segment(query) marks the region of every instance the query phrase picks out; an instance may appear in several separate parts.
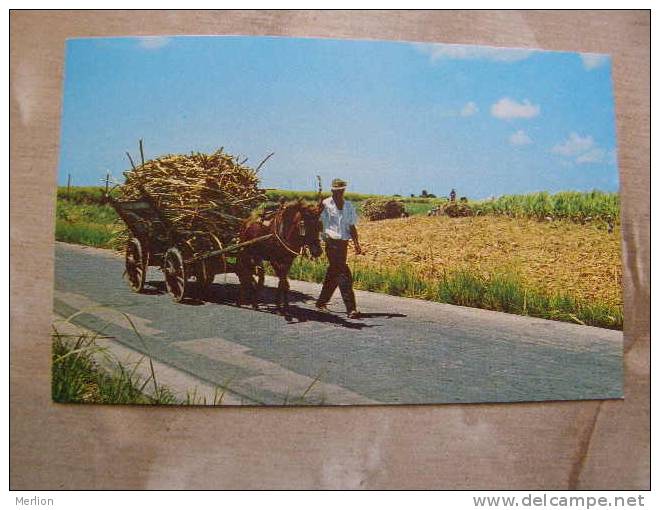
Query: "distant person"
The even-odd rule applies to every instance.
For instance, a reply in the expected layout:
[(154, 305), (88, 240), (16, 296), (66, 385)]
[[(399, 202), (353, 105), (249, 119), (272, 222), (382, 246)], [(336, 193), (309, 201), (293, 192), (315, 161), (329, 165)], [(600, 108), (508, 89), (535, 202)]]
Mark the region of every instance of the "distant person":
[(317, 310), (327, 311), (327, 304), (330, 300), (336, 288), (339, 287), (349, 318), (359, 318), (359, 313), (356, 306), (352, 275), (347, 264), (347, 253), (349, 240), (353, 240), (354, 247), (357, 254), (362, 254), (356, 227), (358, 217), (355, 208), (351, 202), (345, 200), (344, 195), (348, 183), (337, 178), (332, 181), (332, 196), (322, 201), (323, 209), (320, 218), (323, 225), (322, 236), (325, 242), (326, 253), (329, 263), (320, 295), (316, 303)]

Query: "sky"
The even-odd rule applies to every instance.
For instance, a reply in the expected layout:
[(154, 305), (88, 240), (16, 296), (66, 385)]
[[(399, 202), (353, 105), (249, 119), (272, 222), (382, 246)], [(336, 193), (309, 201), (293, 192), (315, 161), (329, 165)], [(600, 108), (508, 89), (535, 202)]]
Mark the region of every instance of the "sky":
[(125, 151), (139, 160), (138, 140), (143, 138), (146, 159), (170, 153), (212, 152), (222, 147), (228, 152), (248, 158), (253, 167), (271, 152), (275, 153), (260, 171), (263, 187), (302, 190), (316, 190), (315, 176), (320, 174), (326, 190), (334, 176), (349, 182), (349, 191), (380, 194), (418, 195), (423, 190), (445, 197), (453, 187), (459, 195), (475, 199), (536, 191), (589, 190), (618, 191), (616, 139), (610, 57), (603, 55), (404, 42), (222, 36), (71, 39), (67, 40), (59, 176), (59, 184), (66, 184), (69, 173), (73, 185), (98, 185), (108, 172), (120, 183), (130, 166)]

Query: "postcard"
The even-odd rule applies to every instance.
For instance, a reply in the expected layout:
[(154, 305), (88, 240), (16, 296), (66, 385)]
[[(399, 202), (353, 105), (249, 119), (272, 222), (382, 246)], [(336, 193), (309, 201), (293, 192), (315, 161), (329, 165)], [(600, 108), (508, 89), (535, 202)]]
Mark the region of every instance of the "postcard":
[(230, 36), (181, 36), (72, 39), (67, 40), (55, 233), (55, 285), (53, 311), (52, 399), (62, 403), (287, 406), (475, 403), (623, 398), (623, 316), (620, 202), (610, 56), (599, 54), (392, 41)]

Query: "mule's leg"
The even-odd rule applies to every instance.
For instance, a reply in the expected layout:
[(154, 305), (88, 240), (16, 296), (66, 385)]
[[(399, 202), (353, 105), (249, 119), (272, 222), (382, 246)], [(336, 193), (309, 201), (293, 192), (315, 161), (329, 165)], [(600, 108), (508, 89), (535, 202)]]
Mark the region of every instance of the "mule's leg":
[(259, 259), (253, 260), (254, 264), (253, 271), (251, 276), (253, 284), (254, 291), (254, 300), (258, 302), (261, 301), (261, 297), (264, 284), (264, 277), (265, 269), (263, 265), (263, 260)]
[(288, 306), (288, 299), (289, 283), (287, 278), (290, 265), (291, 264), (277, 263), (273, 265), (273, 267), (277, 276), (279, 280), (277, 291), (277, 297), (276, 301), (278, 309), (287, 308)]
[(251, 262), (249, 258), (244, 256), (243, 257), (239, 256), (237, 263), (236, 272), (240, 282), (238, 304), (239, 307), (246, 303), (248, 298), (249, 299), (253, 307), (257, 307), (255, 291), (252, 276), (253, 269), (251, 266)]
[(288, 309), (289, 305), (289, 295), (290, 285), (288, 279), (288, 270), (284, 275), (280, 281), (282, 282), (283, 294), (283, 300), (284, 310)]

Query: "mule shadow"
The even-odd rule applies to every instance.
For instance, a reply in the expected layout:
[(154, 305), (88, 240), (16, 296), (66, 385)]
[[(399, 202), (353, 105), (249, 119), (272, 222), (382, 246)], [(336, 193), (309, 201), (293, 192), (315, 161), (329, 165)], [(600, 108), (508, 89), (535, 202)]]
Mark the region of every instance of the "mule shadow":
[[(339, 316), (296, 305), (295, 303), (302, 303), (314, 301), (314, 296), (293, 290), (289, 290), (289, 306), (285, 312), (276, 307), (277, 289), (272, 287), (264, 287), (259, 293), (259, 308), (252, 311), (282, 316), (290, 324), (294, 324), (311, 321), (326, 323), (350, 329), (357, 329), (370, 328), (375, 326), (357, 322), (349, 321)], [(241, 285), (232, 283), (223, 283), (221, 284), (212, 284), (205, 299), (206, 302), (238, 307), (237, 302)], [(252, 309), (248, 304), (242, 308)]]
[[(210, 285), (204, 300), (211, 303), (230, 305), (235, 305), (238, 300), (240, 292), (240, 285), (236, 283), (222, 282), (218, 282)], [(261, 305), (275, 304), (277, 297), (277, 288), (265, 286), (259, 293), (259, 301)], [(288, 291), (289, 303), (294, 303), (305, 302), (314, 298), (307, 294), (293, 290)]]
[[(314, 296), (293, 290), (289, 290), (289, 308), (284, 312), (276, 307), (277, 289), (273, 287), (265, 287), (260, 291), (259, 300), (260, 307), (253, 312), (267, 313), (281, 316), (290, 324), (294, 324), (313, 321), (357, 330), (376, 327), (379, 325), (366, 324), (357, 320), (349, 320), (330, 312), (324, 312), (294, 304), (315, 301)], [(207, 303), (219, 304), (224, 306), (239, 307), (237, 303), (241, 285), (234, 283), (222, 283), (218, 282), (210, 285), (206, 295), (202, 299), (191, 297), (184, 299), (181, 304), (197, 306)], [(360, 315), (361, 319), (377, 318), (381, 317), (388, 318), (406, 317), (406, 314), (385, 312), (367, 312)], [(148, 294), (162, 294), (166, 293), (165, 281), (149, 281)], [(243, 305), (244, 309), (253, 309), (248, 305)]]

